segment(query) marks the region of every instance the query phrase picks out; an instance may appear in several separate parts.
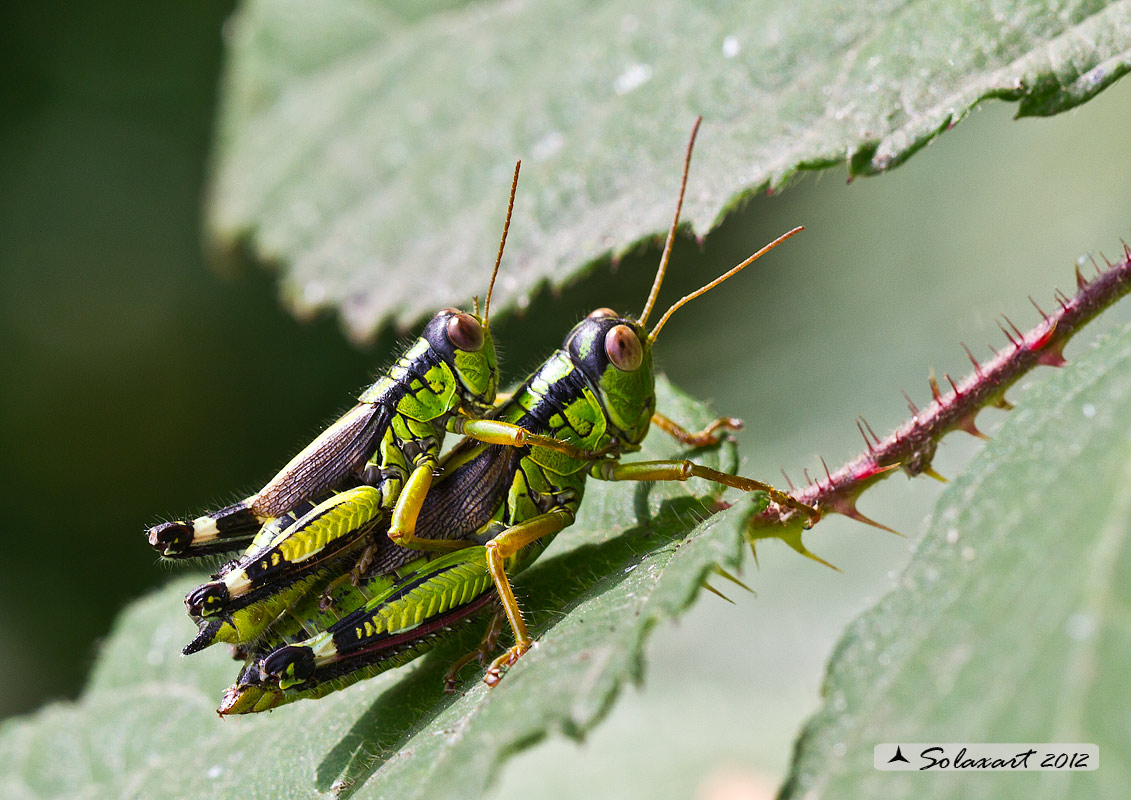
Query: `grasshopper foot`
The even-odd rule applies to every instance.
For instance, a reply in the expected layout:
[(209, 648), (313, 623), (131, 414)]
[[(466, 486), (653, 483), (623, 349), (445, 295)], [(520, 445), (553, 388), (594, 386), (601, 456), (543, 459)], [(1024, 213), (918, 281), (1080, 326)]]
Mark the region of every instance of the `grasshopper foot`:
[(375, 545), (370, 542), (364, 549), (349, 574), (349, 578), (353, 586), (359, 586), (363, 577), (372, 565), (377, 549)]
[(530, 644), (520, 643), (510, 647), (507, 651), (492, 662), (483, 679), (489, 687), (493, 687), (501, 681), (503, 667), (510, 668), (516, 663), (518, 659), (530, 649)]

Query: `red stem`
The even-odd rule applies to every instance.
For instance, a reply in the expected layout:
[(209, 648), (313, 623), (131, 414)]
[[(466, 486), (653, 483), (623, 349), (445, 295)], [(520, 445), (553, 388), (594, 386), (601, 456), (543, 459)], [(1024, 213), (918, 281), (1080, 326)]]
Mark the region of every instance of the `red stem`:
[[(856, 501), (862, 492), (898, 468), (912, 476), (928, 473), (939, 441), (948, 433), (957, 429), (982, 437), (974, 422), (978, 411), (990, 405), (1005, 409), (1013, 407), (1004, 397), (1006, 390), (1036, 365), (1063, 366), (1063, 347), (1084, 325), (1131, 290), (1131, 249), (1125, 242), (1123, 259), (1089, 281), (1076, 269), (1077, 294), (1069, 299), (1057, 290), (1057, 309), (1051, 313), (1042, 312), (1042, 321), (1023, 335), (1007, 320), (1010, 345), (986, 363), (979, 363), (963, 344), (974, 365), (973, 371), (957, 384), (946, 375), (951, 390), (942, 393), (932, 375), (932, 400), (923, 410), (912, 408), (913, 417), (883, 439), (868, 443), (868, 449), (843, 466), (805, 486), (791, 491), (792, 496), (824, 513), (838, 513), (884, 528), (856, 511)], [(795, 522), (797, 517), (773, 504), (750, 521), (751, 531)]]

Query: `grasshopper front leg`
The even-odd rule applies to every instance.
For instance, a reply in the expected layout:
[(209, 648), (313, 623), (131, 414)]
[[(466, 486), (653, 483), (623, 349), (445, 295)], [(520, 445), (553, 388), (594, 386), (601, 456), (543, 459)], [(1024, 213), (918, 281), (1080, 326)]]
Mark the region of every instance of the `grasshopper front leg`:
[(597, 460), (621, 448), (615, 441), (599, 449), (593, 450), (582, 449), (553, 437), (533, 433), (515, 424), (497, 420), (472, 419), (456, 417), (448, 422), (448, 431), (460, 434), (484, 443), (517, 447), (531, 446), (544, 448), (561, 453), (569, 457), (580, 461)]
[(356, 542), (361, 533), (372, 527), (382, 515), (382, 499), (380, 491), (370, 486), (360, 486), (331, 496), (311, 509), (292, 524), (279, 532), (261, 548), (252, 550), (213, 581), (202, 584), (185, 597), (189, 614), (203, 619), (228, 613), (247, 604), (254, 596), (256, 600), (273, 586), (280, 590), (291, 582)]
[(595, 464), (590, 471), (591, 476), (605, 481), (686, 481), (693, 476), (745, 491), (765, 491), (772, 501), (805, 514), (812, 526), (821, 519), (820, 511), (799, 501), (769, 484), (751, 479), (722, 472), (700, 465), (688, 460), (659, 460), (627, 463), (604, 461)]
[(743, 423), (740, 419), (728, 417), (721, 417), (713, 421), (700, 431), (696, 432), (689, 431), (665, 415), (655, 411), (652, 416), (652, 423), (679, 442), (695, 447), (704, 447), (718, 443), (720, 439), (719, 431), (737, 431), (743, 429)]
[[(423, 503), (432, 485), (438, 462), (433, 458), (423, 458), (418, 462), (401, 491), (394, 509), (388, 533), (389, 539), (399, 546), (418, 550), (447, 551), (468, 547), (473, 542), (457, 539), (434, 539), (415, 536), (415, 526)], [(447, 430), (487, 444), (517, 447), (539, 447), (559, 452), (580, 461), (596, 461), (617, 450), (619, 446), (615, 441), (600, 449), (585, 450), (553, 437), (533, 433), (515, 424), (496, 420), (484, 420), (455, 417), (447, 423)]]
[(401, 491), (393, 510), (387, 537), (396, 545), (412, 549), (436, 551), (449, 551), (470, 546), (475, 543), (470, 541), (457, 539), (434, 539), (419, 537), (415, 534), (416, 523), (426, 496), (431, 488), (438, 463), (435, 458), (428, 457), (421, 460), (415, 467)]

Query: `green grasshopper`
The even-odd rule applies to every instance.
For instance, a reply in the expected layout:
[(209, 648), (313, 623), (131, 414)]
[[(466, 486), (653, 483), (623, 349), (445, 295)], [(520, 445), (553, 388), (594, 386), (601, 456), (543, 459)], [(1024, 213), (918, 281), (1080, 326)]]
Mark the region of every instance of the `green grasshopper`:
[[(218, 711), (222, 715), (255, 713), (304, 699), (316, 699), (406, 663), (427, 651), (439, 637), (497, 603), (493, 580), (486, 567), (485, 546), (474, 545), (435, 557), (385, 543), (359, 584), (340, 583), (332, 589), (330, 603), (321, 603), (318, 592), (306, 592), (282, 612), (266, 634), (243, 652), (247, 660), (235, 683), (225, 693)], [(432, 539), (461, 533), (467, 522), (453, 524), (453, 520), (482, 519), (484, 506), (480, 489), (498, 483), (490, 474), (506, 468), (513, 452), (501, 447), (486, 448), (498, 457), (484, 456), (477, 442), (468, 440), (443, 458), (440, 477), (423, 504), (417, 530), (419, 535)], [(308, 644), (304, 640), (352, 625), (365, 640), (363, 647), (342, 646), (338, 658), (318, 667), (309, 680), (283, 688), (275, 677), (262, 674), (260, 661), (282, 647)], [(454, 688), (458, 671), (475, 657), (484, 662), (502, 630), (503, 615), (495, 611), (481, 646), (448, 670), (446, 688)], [(733, 426), (734, 420), (722, 420), (704, 430)], [(715, 436), (691, 434), (699, 445)], [(469, 449), (479, 452), (479, 457), (469, 459)], [(537, 553), (533, 548), (527, 554), (531, 562)], [(496, 501), (487, 497), (487, 508)]]
[[(496, 353), (489, 326), (490, 301), (508, 233), (520, 165), (515, 169), (506, 221), (481, 317), (450, 308), (438, 312), (396, 364), (360, 395), (358, 403), (307, 446), (255, 495), (190, 522), (166, 522), (148, 530), (149, 542), (167, 558), (182, 558), (237, 549), (251, 537), (253, 542), (239, 561), (229, 563), (218, 576), (187, 595), (185, 603), (202, 628), (185, 652), (193, 652), (218, 641), (243, 642), (255, 637), (285, 608), (323, 577), (325, 561), (363, 541), (363, 536), (387, 521), (388, 539), (409, 546), (416, 546), (415, 521), (433, 478), (446, 431), (516, 445), (532, 440), (527, 432), (496, 421), (478, 420), (494, 407), (498, 375)], [(356, 579), (374, 553), (372, 541), (357, 560)], [(547, 439), (540, 444), (576, 454), (572, 446)]]
[(637, 450), (653, 423), (684, 443), (701, 445), (733, 421), (722, 419), (700, 433), (690, 433), (655, 411), (655, 380), (651, 351), (661, 329), (677, 309), (726, 280), (802, 229), (790, 231), (714, 281), (673, 304), (650, 332), (645, 326), (662, 282), (679, 218), (695, 132), (687, 149), (677, 210), (650, 295), (639, 320), (602, 308), (593, 312), (572, 330), (563, 344), (492, 416), (492, 420), (574, 446), (572, 453), (531, 440), (523, 448), (502, 448), (467, 438), (444, 459), (442, 480), (423, 502), (414, 549), (449, 551), (454, 544), (467, 548), (429, 563), (429, 569), (406, 576), (309, 639), (279, 647), (259, 661), (259, 686), (275, 684), (284, 692), (309, 692), (327, 680), (339, 682), (359, 670), (369, 674), (400, 661), (389, 661), (391, 642), (403, 650), (460, 617), (494, 587), (516, 642), (490, 664), (484, 679), (490, 686), (533, 645), (507, 576), (531, 563), (559, 532), (573, 523), (588, 480), (685, 480), (694, 476), (746, 491), (767, 491), (774, 502), (817, 520), (820, 513), (767, 484), (724, 473), (685, 460), (620, 463), (620, 455)]

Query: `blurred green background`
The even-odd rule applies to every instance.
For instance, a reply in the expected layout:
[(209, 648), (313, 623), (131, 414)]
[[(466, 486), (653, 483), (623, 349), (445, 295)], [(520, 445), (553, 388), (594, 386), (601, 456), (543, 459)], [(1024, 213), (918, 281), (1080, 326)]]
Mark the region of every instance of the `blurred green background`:
[[(388, 330), (364, 353), (349, 347), (332, 318), (301, 324), (280, 310), (270, 274), (232, 258), (210, 270), (200, 237), (201, 207), (228, 4), (175, 5), (106, 3), (12, 8), (0, 35), (0, 522), (0, 716), (27, 711), (50, 699), (74, 697), (119, 607), (169, 578), (140, 535), (155, 520), (203, 511), (255, 488), (334, 415), (388, 358), (398, 336)], [(1012, 106), (991, 103), (890, 175), (846, 183), (843, 169), (805, 177), (778, 196), (758, 198), (727, 218), (701, 249), (681, 239), (663, 301), (676, 298), (796, 223), (809, 230), (769, 259), (674, 317), (658, 348), (660, 364), (680, 386), (748, 422), (742, 437), (746, 473), (774, 481), (783, 465), (795, 479), (822, 454), (834, 467), (862, 446), (852, 420), (862, 412), (882, 435), (906, 416), (900, 387), (925, 404), (927, 368), (957, 376), (968, 370), (959, 340), (986, 356), (985, 342), (1001, 342), (994, 315), (1004, 311), (1023, 328), (1036, 318), (1026, 294), (1051, 307), (1053, 285), (1072, 289), (1072, 263), (1086, 251), (1119, 252), (1119, 237), (1131, 235), (1131, 84), (1124, 81), (1075, 112), (1049, 120), (1011, 121)], [(809, 546), (845, 570), (838, 576), (770, 542), (761, 549), (761, 570), (746, 573), (759, 596), (736, 595), (734, 607), (708, 596), (678, 625), (656, 631), (645, 687), (621, 700), (610, 719), (584, 746), (552, 738), (510, 764), (500, 793), (622, 796), (646, 779), (672, 793), (690, 794), (736, 769), (744, 781), (782, 772), (799, 722), (816, 706), (822, 666), (843, 624), (887, 590), (908, 554), (909, 542), (835, 518), (812, 533)], [(538, 293), (523, 317), (500, 318), (496, 331), (508, 376), (519, 377), (557, 343), (574, 320), (598, 304), (636, 311), (645, 295), (660, 249), (652, 245), (556, 294)], [(860, 509), (914, 538), (932, 507), (938, 485), (896, 476), (862, 501)], [(935, 467), (954, 475), (978, 444), (957, 435), (945, 443)], [(1069, 356), (1131, 313), (1121, 306), (1084, 332)], [(653, 758), (674, 747), (684, 752), (676, 775)], [(991, 434), (1001, 412), (988, 411), (979, 422)], [(672, 192), (677, 179), (679, 142), (673, 142)]]

